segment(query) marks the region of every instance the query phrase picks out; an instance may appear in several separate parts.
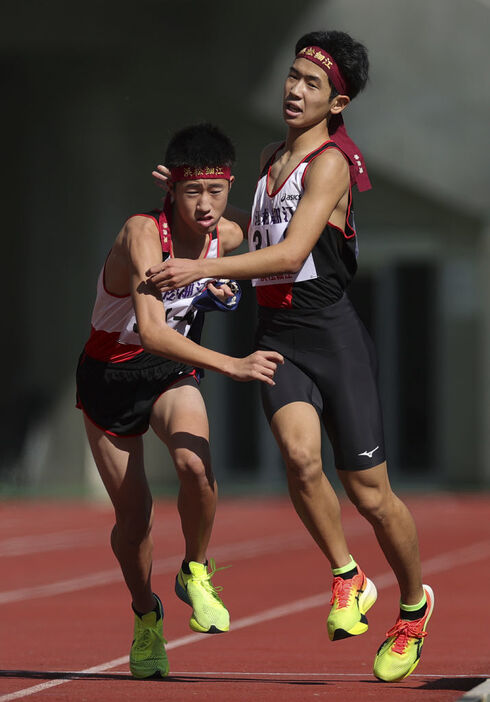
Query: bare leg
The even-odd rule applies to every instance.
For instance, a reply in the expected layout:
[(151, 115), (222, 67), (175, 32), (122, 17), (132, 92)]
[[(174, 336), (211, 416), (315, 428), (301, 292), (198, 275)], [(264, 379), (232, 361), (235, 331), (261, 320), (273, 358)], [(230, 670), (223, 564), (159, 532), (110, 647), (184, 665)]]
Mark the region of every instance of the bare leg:
[(86, 432), (97, 467), (115, 510), (116, 523), (111, 534), (111, 544), (115, 555), (119, 562), (135, 608), (140, 612), (147, 612), (153, 609), (155, 603), (151, 587), (152, 543), (151, 532), (153, 512), (151, 496), (144, 471), (143, 458), (143, 447), (141, 437), (113, 437), (106, 434), (85, 417)]
[(402, 602), (406, 604), (417, 604), (423, 596), (418, 540), (414, 521), (408, 509), (392, 491), (388, 478), (386, 462), (370, 469), (359, 471), (338, 471), (343, 484), (349, 497), (363, 516), (372, 524), (378, 541), (387, 560), (394, 572), (399, 584)]
[(185, 557), (187, 561), (205, 562), (207, 549), (211, 535), (217, 503), (217, 486), (212, 472), (209, 445), (209, 429), (206, 411), (203, 399), (194, 381), (187, 379), (167, 390), (154, 405), (151, 420), (151, 426), (160, 439), (166, 443), (175, 465), (180, 483), (178, 506), (186, 548)]
[(330, 562), (332, 569), (346, 565), (350, 561), (349, 553), (341, 523), (339, 500), (322, 470), (321, 451), (321, 425), (316, 411), (313, 406), (302, 402), (294, 402), (282, 407), (273, 415), (271, 427), (286, 464), (289, 493), (297, 513), (317, 544)]

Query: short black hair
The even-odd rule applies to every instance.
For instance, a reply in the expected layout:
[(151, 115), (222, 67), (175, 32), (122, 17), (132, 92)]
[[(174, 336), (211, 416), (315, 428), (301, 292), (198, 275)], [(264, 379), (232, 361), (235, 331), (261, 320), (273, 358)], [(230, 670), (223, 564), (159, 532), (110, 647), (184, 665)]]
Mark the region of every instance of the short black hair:
[[(310, 46), (318, 46), (328, 52), (337, 63), (341, 72), (347, 83), (347, 94), (352, 100), (365, 86), (368, 79), (369, 67), (368, 52), (364, 45), (356, 41), (346, 32), (331, 30), (333, 31), (318, 31), (307, 33), (298, 40), (295, 49), (296, 56), (304, 48)], [(340, 93), (332, 86), (330, 100)]]
[(164, 163), (169, 168), (175, 168), (187, 165), (196, 168), (202, 168), (216, 166), (224, 166), (230, 168), (235, 160), (235, 149), (230, 139), (217, 127), (207, 122), (183, 128), (174, 134), (167, 147)]

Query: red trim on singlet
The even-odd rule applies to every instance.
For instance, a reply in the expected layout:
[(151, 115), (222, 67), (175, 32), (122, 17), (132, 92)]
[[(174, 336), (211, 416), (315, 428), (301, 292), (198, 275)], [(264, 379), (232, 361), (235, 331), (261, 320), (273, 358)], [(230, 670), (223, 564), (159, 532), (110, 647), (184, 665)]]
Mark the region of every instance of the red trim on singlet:
[[(327, 225), (339, 231), (344, 237), (344, 238), (348, 239), (352, 238), (356, 236), (356, 232), (355, 231), (351, 234), (350, 235), (346, 234), (345, 230), (340, 227), (339, 226), (334, 224), (330, 221), (327, 222)], [(348, 223), (347, 217), (346, 219), (346, 223)], [(349, 209), (350, 211), (350, 206)]]
[[(169, 219), (164, 209), (162, 209), (159, 214), (157, 225), (162, 251), (162, 253), (171, 253), (172, 244)], [(165, 236), (167, 240), (165, 242), (164, 233), (164, 229), (166, 229)], [(166, 228), (162, 225), (165, 223), (168, 224)]]
[[(221, 243), (219, 233), (218, 227), (216, 227), (216, 231), (217, 249), (217, 254), (216, 258), (219, 258), (220, 256)], [(210, 245), (212, 240), (212, 238), (210, 241)]]
[[(203, 258), (207, 258), (213, 239), (213, 232), (216, 231), (217, 231), (217, 229), (212, 232), (208, 232), (209, 237), (208, 244), (206, 251), (204, 254)], [(218, 241), (218, 251), (219, 249), (219, 239)]]
[[(121, 331), (109, 332), (102, 330), (98, 330), (91, 326), (91, 331), (90, 336), (85, 346), (85, 351), (90, 357), (100, 361), (118, 363), (132, 359), (144, 350), (141, 345), (126, 344), (122, 344), (118, 341)], [(114, 351), (120, 348), (120, 353)]]
[[(171, 208), (168, 207), (166, 201), (166, 205), (160, 213), (157, 225), (160, 237), (163, 252), (169, 252), (171, 258), (175, 258), (173, 248), (173, 244), (171, 236)], [(208, 233), (209, 238), (207, 247), (203, 257), (206, 258), (209, 252), (214, 236), (215, 231), (218, 245), (218, 256), (219, 254), (219, 246), (220, 246), (218, 225), (214, 230)], [(163, 221), (166, 221), (168, 225), (168, 230), (167, 234), (170, 239), (170, 246), (164, 242), (163, 235)]]
[[(351, 228), (349, 224), (349, 218), (352, 207), (352, 190), (350, 180), (349, 181), (349, 187), (348, 206), (346, 211), (345, 220), (346, 224), (352, 230), (353, 234), (347, 234), (344, 229), (334, 224), (329, 220), (327, 224), (341, 232), (345, 239), (349, 239), (356, 236), (356, 231)], [(304, 191), (305, 185), (305, 178), (309, 165), (314, 161), (316, 157), (325, 151), (319, 151), (319, 153), (307, 163), (301, 179), (301, 186)], [(349, 165), (349, 161), (346, 155), (339, 146), (334, 143), (330, 148), (338, 150), (348, 163)], [(329, 139), (318, 148), (320, 149), (327, 144), (334, 140)]]
[[(302, 164), (316, 151), (320, 149), (328, 143), (333, 140), (329, 139), (322, 144), (314, 149), (305, 156), (289, 174), (278, 188), (277, 188), (271, 193), (269, 193), (269, 181), (270, 173), (271, 169), (274, 164), (274, 159), (278, 151), (284, 146), (285, 142), (282, 143), (271, 156), (272, 161), (268, 169), (266, 179), (266, 193), (269, 197), (273, 197), (279, 193), (279, 192), (289, 179)], [(301, 183), (303, 187), (303, 176)], [(308, 162), (307, 166), (310, 164)]]
[[(306, 172), (309, 166), (315, 159), (315, 158), (324, 153), (323, 147), (330, 143), (334, 143), (332, 139), (328, 139), (316, 149), (311, 152), (307, 155), (303, 161), (317, 151), (316, 155), (309, 161), (307, 162), (306, 167), (302, 175), (301, 180), (301, 186), (304, 190), (304, 183)], [(342, 154), (345, 159), (345, 154), (335, 145), (329, 148), (337, 148)]]
[(105, 293), (110, 296), (115, 298), (122, 299), (129, 297), (131, 293), (120, 295), (119, 295), (108, 290), (106, 286), (105, 280), (106, 266), (110, 253), (110, 251), (104, 263), (102, 274), (102, 282)]
[[(122, 344), (118, 341), (122, 330), (111, 332), (91, 327), (91, 332), (85, 347), (86, 353), (94, 359), (105, 362), (120, 363), (131, 359), (143, 352), (144, 348), (140, 345), (132, 344)], [(136, 214), (131, 217), (141, 216), (152, 219), (155, 223), (160, 237), (162, 252), (168, 252), (173, 259), (173, 249), (170, 231), (170, 224), (169, 217), (162, 209), (157, 217), (151, 214)], [(208, 242), (204, 257), (208, 256), (215, 233), (219, 255), (220, 240), (218, 226), (213, 231), (208, 233)], [(131, 293), (124, 295), (118, 295), (109, 291), (105, 285), (105, 262), (104, 264), (102, 281), (105, 293), (112, 297), (122, 299), (130, 297)], [(164, 241), (164, 228), (162, 224), (166, 221), (169, 226), (167, 233), (167, 242)]]
[(154, 220), (158, 228), (158, 222), (157, 218), (153, 215), (148, 213), (137, 213), (133, 215), (131, 215), (131, 217), (127, 219), (129, 219), (133, 217), (141, 217), (150, 218)]
[[(102, 281), (103, 287), (105, 292), (112, 297), (122, 299), (129, 297), (131, 293), (120, 295), (112, 292), (107, 288), (105, 280), (106, 265), (111, 252), (109, 252), (104, 263), (102, 277)], [(157, 220), (153, 215), (149, 214), (142, 214), (138, 213), (128, 218), (128, 220), (134, 217), (144, 217), (152, 219), (155, 223), (157, 227), (157, 230), (159, 230), (159, 224)], [(163, 239), (162, 244), (163, 246)]]
[[(320, 155), (330, 148), (336, 149), (348, 160), (342, 149), (330, 138), (314, 149), (302, 159), (286, 178), (283, 183), (270, 194), (268, 188), (268, 182), (271, 169), (278, 151), (283, 147), (284, 143), (279, 146), (271, 155), (266, 173), (262, 172), (261, 178), (266, 177), (266, 193), (269, 198), (276, 196), (299, 167), (305, 163), (305, 168), (300, 181), (301, 186), (304, 192), (306, 172), (311, 163)], [(272, 285), (256, 286), (256, 295), (258, 304), (263, 307), (280, 308), (292, 308), (294, 281), (290, 283)], [(349, 181), (348, 203), (345, 218), (345, 230), (328, 220), (327, 225), (340, 232), (345, 239), (350, 239), (356, 237), (356, 231), (351, 226), (349, 222), (352, 206), (352, 189)], [(346, 228), (350, 233), (346, 234)], [(310, 255), (314, 254), (312, 249)]]
[(346, 213), (345, 221), (347, 225), (353, 233), (351, 235), (347, 235), (344, 231), (345, 238), (349, 239), (355, 237), (357, 233), (356, 229), (351, 227), (349, 220), (351, 213), (353, 201), (352, 194), (352, 187), (349, 181), (349, 192), (348, 207)]
[(283, 284), (257, 286), (256, 289), (257, 302), (259, 306), (265, 307), (282, 308), (291, 308), (293, 293), (292, 294), (293, 283), (285, 283)]

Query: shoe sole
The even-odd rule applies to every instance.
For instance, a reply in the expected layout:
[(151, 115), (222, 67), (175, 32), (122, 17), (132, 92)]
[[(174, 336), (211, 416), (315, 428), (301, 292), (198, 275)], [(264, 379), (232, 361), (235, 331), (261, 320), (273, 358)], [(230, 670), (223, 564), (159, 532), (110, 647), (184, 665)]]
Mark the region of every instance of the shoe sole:
[[(194, 631), (199, 633), (214, 634), (225, 633), (229, 631), (229, 627), (226, 629), (220, 629), (213, 625), (207, 629), (202, 627), (193, 616), (189, 621), (189, 627)], [(188, 595), (187, 590), (180, 584), (177, 574), (175, 581), (175, 592), (179, 599), (188, 605), (193, 609), (192, 603)]]
[(163, 678), (168, 676), (169, 672), (169, 667), (163, 670), (157, 668), (154, 672), (150, 673), (145, 672), (144, 674), (139, 674), (138, 672), (134, 672), (130, 666), (130, 671), (132, 676), (137, 679), (145, 679), (159, 677)]
[[(380, 677), (374, 673), (375, 677), (382, 682), (399, 682), (403, 680), (409, 676), (415, 669), (418, 665), (420, 661), (421, 656), (421, 652), (423, 645), (424, 641), (422, 639), (422, 643), (419, 650), (419, 654), (415, 662), (405, 674), (395, 679), (386, 680)], [(423, 587), (424, 591), (429, 594), (429, 602), (431, 603), (428, 614), (426, 620), (424, 624), (423, 631), (426, 631), (427, 626), (433, 612), (435, 599), (434, 598), (434, 593), (431, 587), (424, 584)], [(375, 661), (376, 664), (376, 658)]]
[(341, 640), (365, 633), (368, 629), (368, 622), (365, 615), (370, 608), (374, 605), (377, 599), (377, 590), (373, 582), (368, 578), (366, 578), (366, 587), (359, 597), (359, 610), (361, 614), (361, 621), (356, 623), (349, 631), (339, 628), (334, 631), (333, 637), (328, 637), (333, 641)]

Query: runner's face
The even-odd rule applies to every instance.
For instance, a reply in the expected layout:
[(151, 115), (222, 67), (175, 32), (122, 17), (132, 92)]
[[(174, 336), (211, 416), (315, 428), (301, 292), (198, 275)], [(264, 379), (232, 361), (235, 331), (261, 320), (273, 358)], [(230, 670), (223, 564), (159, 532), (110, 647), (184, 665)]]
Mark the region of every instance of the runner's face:
[(307, 128), (317, 124), (326, 119), (331, 105), (330, 98), (331, 87), (326, 73), (313, 62), (303, 58), (295, 59), (290, 69), (284, 85), (283, 116), (288, 127), (295, 128)]
[(174, 187), (175, 202), (179, 215), (183, 222), (193, 230), (200, 234), (213, 231), (224, 212), (227, 204), (228, 195), (233, 178), (229, 180), (223, 179), (202, 179), (177, 182)]

